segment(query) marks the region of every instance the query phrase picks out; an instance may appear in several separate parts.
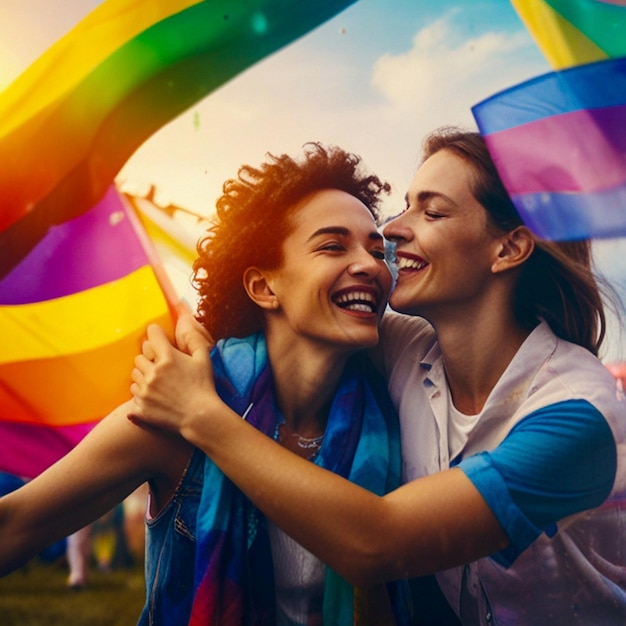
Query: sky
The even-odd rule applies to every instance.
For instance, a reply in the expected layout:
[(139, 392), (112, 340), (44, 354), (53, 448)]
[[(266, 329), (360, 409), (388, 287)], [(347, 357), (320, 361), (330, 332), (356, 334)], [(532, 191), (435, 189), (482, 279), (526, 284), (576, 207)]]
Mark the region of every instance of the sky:
[[(142, 196), (154, 184), (157, 203), (173, 203), (204, 216), (211, 213), (223, 181), (234, 176), (242, 163), (259, 164), (267, 152), (297, 154), (307, 140), (335, 144), (360, 155), (366, 166), (391, 183), (393, 192), (382, 208), (390, 216), (403, 208), (403, 196), (419, 162), (420, 141), (425, 134), (438, 126), (452, 124), (475, 129), (471, 106), (501, 90), (546, 72), (550, 69), (508, 0), (359, 0), (338, 16), (247, 70), (157, 132), (137, 150), (116, 178), (122, 189)], [(61, 36), (100, 3), (96, 0), (75, 0), (60, 2), (45, 0), (2, 0), (0, 7), (0, 90), (5, 87)], [(599, 242), (596, 252), (601, 270), (620, 291), (626, 292), (626, 240)], [(609, 349), (607, 360), (626, 357), (625, 343), (617, 338)]]

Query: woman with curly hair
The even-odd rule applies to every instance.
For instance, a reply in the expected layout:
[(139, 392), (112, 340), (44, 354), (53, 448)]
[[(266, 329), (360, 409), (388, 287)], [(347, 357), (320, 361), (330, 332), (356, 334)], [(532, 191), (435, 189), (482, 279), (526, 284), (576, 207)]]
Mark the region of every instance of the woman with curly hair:
[[(386, 391), (362, 351), (378, 342), (378, 324), (386, 305), (392, 281), (377, 224), (377, 206), (388, 185), (362, 171), (359, 157), (337, 148), (307, 143), (302, 159), (272, 155), (259, 167), (242, 166), (236, 179), (225, 182), (212, 226), (199, 244), (194, 276), (199, 295), (198, 319), (217, 344), (210, 354), (217, 388), (222, 400), (248, 423), (295, 454), (381, 495), (398, 486), (400, 477), (399, 428)], [(357, 613), (361, 624), (406, 624), (407, 601), (402, 585), (381, 585), (369, 590), (355, 589), (264, 517), (204, 453), (180, 437), (129, 423), (130, 402), (110, 414), (72, 452), (27, 486), (0, 500), (0, 571), (6, 573), (47, 544), (96, 519), (146, 480), (150, 486), (146, 562), (147, 601), (139, 624), (181, 625), (186, 624), (353, 624)]]

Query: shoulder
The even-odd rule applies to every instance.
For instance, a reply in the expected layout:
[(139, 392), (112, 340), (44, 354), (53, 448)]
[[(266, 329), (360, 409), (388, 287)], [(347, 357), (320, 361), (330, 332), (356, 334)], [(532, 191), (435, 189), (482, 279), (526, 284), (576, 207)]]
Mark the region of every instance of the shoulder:
[(523, 414), (528, 414), (545, 406), (568, 400), (586, 400), (595, 407), (611, 422), (614, 415), (623, 413), (625, 409), (624, 402), (618, 398), (615, 380), (603, 363), (594, 355), (580, 346), (556, 337), (545, 322), (534, 330), (516, 358), (516, 367), (525, 371), (520, 374), (520, 379), (527, 378), (528, 394), (520, 409)]
[[(567, 454), (580, 454), (583, 458), (577, 463), (601, 463), (605, 452), (613, 451), (614, 458), (615, 441), (609, 423), (601, 411), (586, 399), (574, 398), (546, 405), (528, 414), (515, 425), (503, 442), (504, 447), (517, 448), (523, 443), (528, 449), (540, 446), (546, 449), (537, 451), (545, 453), (546, 459), (551, 455), (556, 457)], [(596, 460), (590, 460), (597, 456)]]
[(402, 314), (389, 311), (383, 315), (381, 322), (381, 338), (389, 341), (393, 341), (401, 337), (421, 338), (421, 340), (428, 340), (434, 338), (434, 330), (428, 321), (423, 318), (416, 316)]
[(212, 350), (211, 355), (215, 383), (219, 394), (228, 402), (227, 398), (245, 396), (250, 390), (251, 386), (266, 366), (268, 361), (265, 339), (263, 333), (258, 333), (242, 338), (228, 338), (220, 340)]
[(408, 358), (413, 362), (419, 362), (436, 341), (435, 332), (431, 325), (423, 318), (391, 312), (386, 312), (382, 319), (380, 329), (380, 338), (378, 346), (371, 352), (372, 358), (384, 371), (389, 372), (398, 361)]
[[(570, 399), (545, 406), (530, 413), (516, 423), (500, 444), (488, 453), (491, 463), (498, 467), (503, 475), (515, 476), (517, 480), (529, 481), (534, 480), (544, 484), (553, 482), (565, 488), (572, 482), (578, 484), (588, 478), (595, 480), (602, 476), (601, 482), (608, 484), (614, 480), (616, 464), (616, 443), (611, 429), (603, 414), (586, 399)], [(471, 459), (481, 455), (477, 455), (462, 462), (468, 469), (472, 464)]]

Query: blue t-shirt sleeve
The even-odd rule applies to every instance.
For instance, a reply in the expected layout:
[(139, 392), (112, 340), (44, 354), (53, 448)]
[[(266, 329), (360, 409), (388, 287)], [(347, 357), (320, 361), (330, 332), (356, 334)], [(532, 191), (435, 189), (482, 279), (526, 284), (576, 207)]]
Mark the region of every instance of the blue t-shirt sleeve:
[(511, 546), (492, 558), (504, 565), (508, 565), (544, 531), (551, 537), (556, 531), (556, 522), (579, 511), (597, 507), (608, 497), (614, 482), (617, 464), (616, 446), (610, 427), (600, 412), (586, 400), (568, 400), (539, 409), (519, 421), (499, 446), (493, 450), (475, 455), (461, 461), (459, 466), (477, 488), (498, 519), (511, 541)]

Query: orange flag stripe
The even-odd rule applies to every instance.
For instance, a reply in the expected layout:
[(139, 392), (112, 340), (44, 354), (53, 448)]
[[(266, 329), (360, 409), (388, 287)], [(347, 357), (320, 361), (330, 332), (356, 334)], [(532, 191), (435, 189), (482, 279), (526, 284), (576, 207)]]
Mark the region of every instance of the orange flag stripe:
[[(0, 364), (0, 413), (6, 421), (33, 423), (51, 426), (65, 426), (84, 423), (100, 419), (130, 397), (131, 372), (134, 357), (139, 353), (146, 326), (142, 325), (117, 341), (82, 353), (20, 362)], [(171, 336), (173, 331), (171, 318), (167, 312), (147, 322), (159, 323)], [(72, 386), (66, 383), (72, 379)]]

